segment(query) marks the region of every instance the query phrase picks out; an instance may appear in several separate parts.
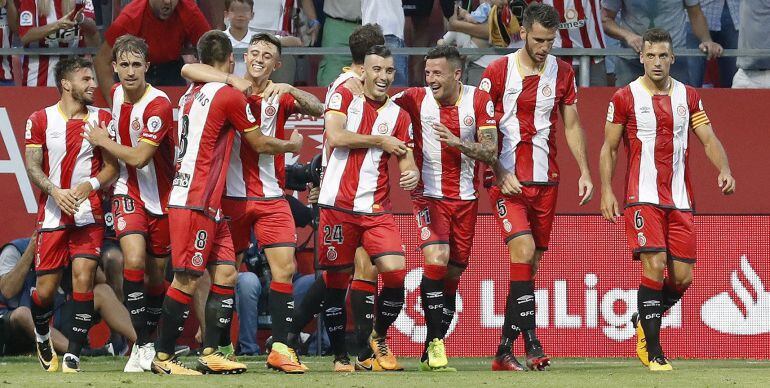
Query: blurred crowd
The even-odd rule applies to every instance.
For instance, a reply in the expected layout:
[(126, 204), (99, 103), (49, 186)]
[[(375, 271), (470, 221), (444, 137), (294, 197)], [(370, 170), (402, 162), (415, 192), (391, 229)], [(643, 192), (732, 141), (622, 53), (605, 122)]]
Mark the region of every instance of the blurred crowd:
[[(226, 31), (237, 49), (247, 47), (250, 37), (257, 32), (270, 32), (280, 37), (284, 47), (306, 46), (344, 48), (353, 29), (360, 24), (375, 23), (382, 27), (389, 47), (428, 47), (443, 43), (465, 48), (520, 47), (519, 26), (522, 11), (530, 0), (121, 0), (0, 0), (0, 42), (3, 48), (17, 47), (46, 48), (93, 47), (99, 50), (95, 60), (100, 80), (111, 75), (110, 63), (106, 55), (117, 37), (125, 33), (142, 36), (150, 45), (153, 68), (149, 81), (158, 86), (184, 84), (178, 71), (185, 62), (194, 61), (191, 48), (202, 33), (212, 28)], [(722, 56), (724, 49), (770, 49), (770, 42), (765, 38), (770, 20), (770, 3), (758, 0), (541, 0), (557, 8), (562, 17), (555, 47), (600, 49), (614, 47), (641, 49), (641, 32), (652, 27), (665, 28), (673, 36), (675, 49), (699, 49), (703, 57), (680, 57), (671, 72), (675, 78), (697, 87), (766, 87), (770, 81), (770, 58)], [(288, 56), (275, 76), (279, 81), (308, 86), (327, 86), (351, 60), (347, 54), (321, 56)], [(0, 85), (53, 86), (52, 69), (58, 57), (34, 55), (0, 56)], [(641, 65), (636, 57), (607, 58), (595, 55), (590, 62), (590, 85), (595, 86), (624, 86), (641, 74)], [(412, 86), (422, 84), (421, 57), (398, 56), (396, 86)], [(473, 84), (495, 56), (486, 55), (467, 57), (466, 81)], [(105, 95), (112, 82), (102, 82)], [(242, 60), (235, 73), (246, 71)], [(578, 58), (565, 58), (577, 67)]]

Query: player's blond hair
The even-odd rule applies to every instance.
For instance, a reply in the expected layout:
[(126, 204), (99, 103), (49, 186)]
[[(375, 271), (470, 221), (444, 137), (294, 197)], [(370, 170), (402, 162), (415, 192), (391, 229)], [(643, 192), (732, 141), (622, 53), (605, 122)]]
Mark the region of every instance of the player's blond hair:
[[(47, 17), (50, 13), (52, 9), (54, 0), (36, 0), (36, 4), (37, 10), (39, 16)], [(66, 15), (74, 9), (74, 4), (75, 0), (62, 0), (62, 15)]]

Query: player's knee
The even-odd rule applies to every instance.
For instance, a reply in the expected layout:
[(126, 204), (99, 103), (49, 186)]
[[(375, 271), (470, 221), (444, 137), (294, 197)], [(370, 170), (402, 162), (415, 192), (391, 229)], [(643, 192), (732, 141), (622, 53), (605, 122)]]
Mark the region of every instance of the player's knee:
[(676, 290), (683, 292), (692, 284), (693, 279), (692, 272), (684, 274), (678, 274), (673, 277), (673, 284)]
[(235, 266), (225, 265), (216, 271), (216, 275), (213, 281), (214, 283), (226, 286), (233, 286), (237, 283), (238, 277), (238, 273)]
[(652, 255), (646, 256), (642, 255), (643, 270), (645, 275), (650, 278), (655, 279), (661, 278), (666, 268), (666, 264), (665, 257), (661, 257), (661, 255)]
[(443, 244), (433, 244), (435, 245), (430, 245), (424, 248), (423, 251), (425, 258), (425, 265), (441, 265), (446, 266), (449, 261), (450, 257), (450, 251), (448, 246)]
[(271, 267), (271, 273), (273, 280), (283, 283), (291, 283), (293, 277), (296, 271), (296, 267), (295, 262), (292, 260), (285, 263)]
[(81, 291), (77, 292), (85, 292), (93, 290), (94, 284), (94, 273), (86, 271), (73, 271), (72, 277), (72, 281), (73, 289)]
[(104, 267), (107, 271), (111, 271), (114, 268), (119, 268), (123, 267), (123, 257), (122, 253), (120, 249), (114, 247), (110, 247), (105, 250), (101, 255), (102, 263)]

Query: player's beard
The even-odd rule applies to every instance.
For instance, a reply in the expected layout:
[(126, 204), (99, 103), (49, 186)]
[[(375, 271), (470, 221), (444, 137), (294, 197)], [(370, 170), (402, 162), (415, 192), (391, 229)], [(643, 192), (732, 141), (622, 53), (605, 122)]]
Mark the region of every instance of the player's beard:
[(72, 98), (76, 101), (83, 104), (84, 105), (89, 105), (93, 103), (93, 94), (90, 95), (86, 93), (86, 89), (82, 89), (84, 90), (73, 90), (72, 94)]
[[(537, 59), (535, 51), (530, 47), (529, 42), (525, 42), (525, 49), (527, 54), (533, 62), (539, 66), (540, 65), (544, 62), (545, 58), (543, 60), (539, 60)], [(546, 53), (546, 57), (547, 55), (549, 53)]]

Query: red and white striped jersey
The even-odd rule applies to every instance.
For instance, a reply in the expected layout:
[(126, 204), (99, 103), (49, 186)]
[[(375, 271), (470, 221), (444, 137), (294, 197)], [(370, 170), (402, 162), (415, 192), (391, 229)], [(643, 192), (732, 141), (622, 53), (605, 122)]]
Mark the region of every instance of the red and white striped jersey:
[(559, 14), (561, 19), (558, 25), (558, 33), (554, 42), (554, 47), (573, 48), (604, 48), (604, 33), (601, 21), (601, 9), (600, 0), (542, 0), (542, 3), (553, 6)]
[(555, 127), (559, 105), (574, 105), (577, 101), (574, 71), (571, 65), (549, 54), (539, 74), (523, 77), (518, 61), (517, 51), (496, 60), (485, 69), (479, 88), (489, 92), (495, 107), (495, 113), (499, 130), (499, 162), (507, 171), (514, 171), (519, 181), (524, 185), (541, 184), (557, 184), (559, 180), (559, 170), (556, 161), (556, 151)]
[[(6, 8), (2, 7), (0, 10), (0, 48), (7, 49), (11, 48), (11, 31), (10, 31)], [(13, 80), (12, 67), (12, 59), (10, 55), (5, 56), (0, 56), (0, 80), (5, 81)]]
[(669, 95), (653, 95), (638, 79), (615, 93), (609, 105), (607, 120), (613, 123), (623, 125), (625, 129), (623, 134), (628, 158), (626, 190), (625, 202), (627, 206), (641, 203), (685, 210), (693, 210), (693, 199), (688, 166), (688, 142), (690, 130), (709, 123), (700, 98), (696, 90), (671, 78), (672, 84)]
[[(388, 161), (391, 155), (378, 148), (361, 148), (353, 149), (337, 147), (329, 149), (330, 154), (321, 185), (319, 205), (356, 213), (371, 214), (383, 213), (390, 210)], [(339, 87), (331, 97), (326, 111), (347, 116), (345, 130), (366, 135), (388, 135), (393, 136), (407, 143), (412, 143), (411, 123), (407, 113), (389, 99), (382, 104), (362, 97), (355, 97), (347, 88)]]
[(128, 195), (137, 203), (143, 206), (150, 214), (164, 215), (174, 171), (174, 143), (169, 131), (173, 124), (173, 116), (172, 107), (166, 94), (148, 84), (145, 93), (137, 103), (126, 102), (124, 89), (117, 83), (113, 88), (112, 97), (113, 101), (112, 110), (116, 126), (115, 137), (117, 143), (130, 147), (137, 147), (141, 141), (156, 146), (157, 150), (147, 165), (141, 168), (135, 168), (119, 160), (120, 172), (114, 187), (114, 195)]
[[(285, 167), (285, 154), (274, 155), (257, 153), (247, 144), (243, 144), (240, 134), (236, 134), (234, 140), (227, 177), (226, 196), (231, 198), (255, 200), (279, 198), (284, 195)], [(298, 112), (293, 95), (286, 93), (271, 104), (260, 96), (251, 95), (248, 99), (251, 106), (251, 111), (257, 113), (261, 131), (263, 135), (285, 140), (287, 139), (284, 128), (286, 122), (290, 115)]]
[[(54, 74), (54, 68), (60, 56), (48, 56), (26, 55), (22, 57), (22, 86), (55, 86), (56, 82)], [(33, 28), (40, 27), (54, 23), (66, 14), (62, 10), (62, 0), (49, 0), (53, 3), (47, 16), (40, 14), (36, 0), (21, 0), (19, 11), (19, 34), (23, 37)], [(53, 32), (39, 41), (26, 44), (25, 47), (42, 48), (77, 47), (84, 47), (85, 45), (79, 26), (75, 26), (66, 30), (61, 29)], [(95, 18), (92, 0), (86, 0), (83, 13), (86, 18)]]
[[(43, 171), (54, 185), (62, 189), (74, 188), (80, 183), (97, 176), (102, 166), (101, 150), (92, 147), (82, 136), (87, 121), (96, 127), (100, 122), (111, 123), (112, 118), (109, 112), (92, 106), (87, 106), (88, 114), (85, 119), (68, 119), (56, 104), (33, 113), (26, 122), (25, 141), (26, 147), (41, 147), (43, 151)], [(104, 222), (101, 198), (98, 191), (92, 191), (87, 201), (83, 202), (73, 216), (63, 213), (53, 198), (42, 192), (39, 198), (39, 209), (37, 221), (39, 230), (51, 230), (74, 226), (81, 226)]]
[[(334, 94), (338, 87), (342, 86), (348, 79), (359, 76), (348, 67), (345, 67), (340, 75), (336, 78), (334, 82), (327, 87), (327, 91), (325, 96), (324, 107), (328, 108), (330, 98)], [(329, 149), (328, 151), (324, 145), (322, 155), (322, 166), (324, 167), (328, 164), (328, 160)], [(325, 142), (325, 134), (324, 136), (324, 144)]]
[(193, 83), (180, 99), (179, 108), (176, 170), (168, 207), (187, 208), (203, 211), (209, 214), (219, 216), (235, 131), (248, 132), (257, 129), (258, 123), (245, 96), (237, 90), (222, 83)]
[(479, 166), (474, 159), (464, 154), (456, 148), (448, 146), (438, 140), (431, 123), (440, 122), (462, 140), (476, 141), (478, 128), (496, 128), (494, 117), (494, 106), (488, 93), (471, 86), (463, 85), (459, 98), (455, 104), (443, 106), (439, 104), (428, 87), (410, 88), (394, 96), (393, 101), (409, 113), (414, 130), (414, 155), (417, 166), (420, 171), (420, 182), (412, 195), (463, 200), (477, 200), (477, 191), (480, 175)]

